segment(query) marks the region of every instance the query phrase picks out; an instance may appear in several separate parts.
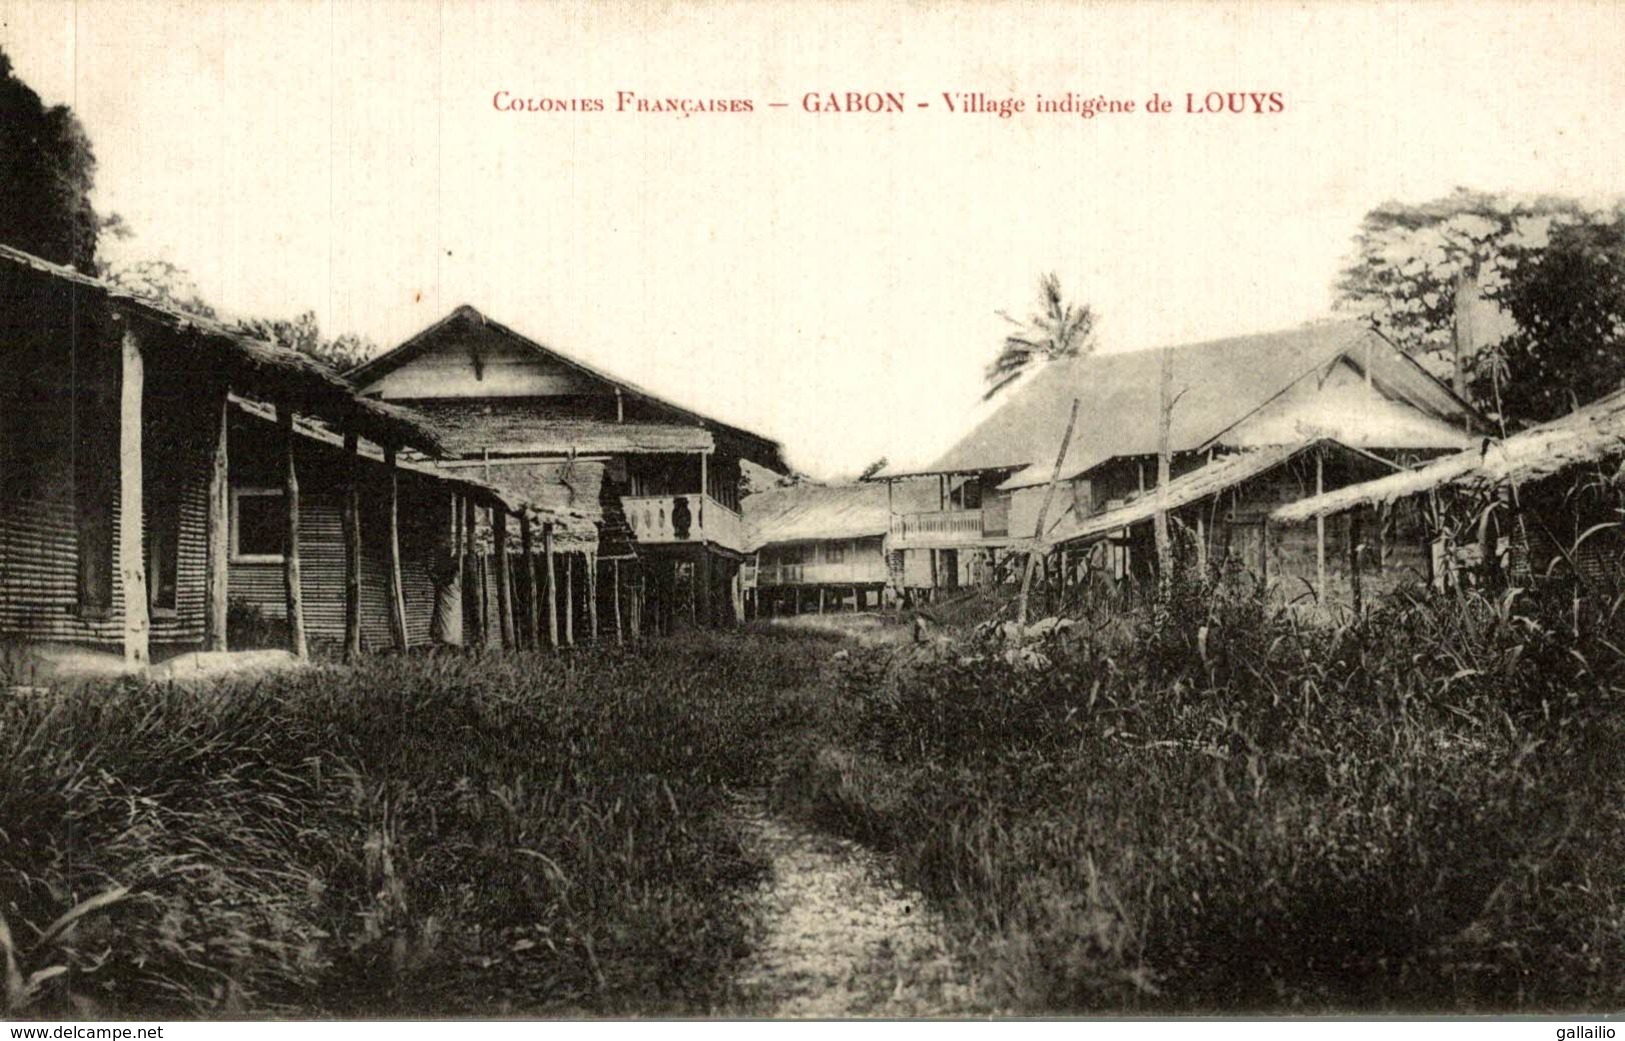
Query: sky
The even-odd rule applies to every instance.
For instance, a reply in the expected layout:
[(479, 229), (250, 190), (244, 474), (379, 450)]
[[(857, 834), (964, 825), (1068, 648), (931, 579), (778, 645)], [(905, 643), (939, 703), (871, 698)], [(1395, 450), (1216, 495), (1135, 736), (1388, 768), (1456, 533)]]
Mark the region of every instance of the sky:
[[(1455, 188), (1590, 195), (1617, 192), (1625, 165), (1625, 18), (1617, 5), (860, 3), (822, 4), (347, 2), (0, 0), (0, 45), (46, 102), (72, 104), (95, 143), (98, 210), (121, 214), (137, 235), (110, 248), (113, 261), (160, 257), (188, 269), (206, 298), (233, 315), (289, 316), (313, 308), (327, 333), (358, 332), (390, 347), (465, 302), (537, 339), (707, 413), (782, 440), (795, 467), (823, 478), (853, 473), (883, 455), (899, 465), (927, 462), (981, 414), (982, 372), (1009, 328), (998, 312), (1027, 315), (1044, 271), (1099, 314), (1099, 350), (1135, 349), (1287, 327), (1328, 313), (1336, 274), (1363, 212), (1388, 199), (1425, 201)], [(1160, 94), (1175, 112), (1093, 117), (1032, 113), (1034, 98), (1068, 93), (1136, 101)], [(751, 100), (751, 113), (616, 112), (618, 95)], [(902, 113), (807, 113), (804, 94), (900, 92)], [(1210, 92), (1280, 92), (1280, 113), (1186, 113)], [(943, 91), (1023, 98), (1029, 111), (1009, 118), (946, 109)], [(512, 98), (602, 98), (605, 111), (499, 111), (496, 93)]]

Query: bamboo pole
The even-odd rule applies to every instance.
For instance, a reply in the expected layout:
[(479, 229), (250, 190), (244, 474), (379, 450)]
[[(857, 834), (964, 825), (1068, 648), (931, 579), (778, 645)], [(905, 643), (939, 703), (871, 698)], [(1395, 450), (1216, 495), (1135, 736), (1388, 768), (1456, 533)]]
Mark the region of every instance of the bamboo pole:
[(1362, 612), (1362, 582), (1360, 570), (1360, 555), (1359, 548), (1361, 528), (1361, 511), (1357, 508), (1349, 513), (1348, 528), (1348, 548), (1352, 606), (1357, 620)]
[(611, 561), (613, 614), (616, 643), (620, 645), (624, 642), (623, 633), (620, 574), (620, 561), (616, 559)]
[(557, 593), (554, 552), (554, 526), (552, 522), (545, 522), (543, 526), (543, 553), (545, 560), (545, 593), (547, 604), (548, 642), (550, 649), (557, 650), (559, 646), (559, 627)]
[(388, 593), (392, 639), (396, 650), (403, 653), (408, 650), (409, 644), (405, 609), (399, 531), (399, 471), (395, 446), (386, 445), (384, 449), (384, 462), (386, 470), (388, 491)]
[(285, 401), (276, 406), (277, 421), (281, 435), (284, 470), (285, 537), (284, 554), (284, 593), (290, 652), (298, 659), (308, 658), (308, 651), (303, 606), (300, 549), (299, 487), (295, 459), (295, 438), (292, 410)]
[(206, 629), (205, 645), (208, 651), (222, 652), (228, 650), (229, 562), (229, 419), (231, 408), (229, 393), (223, 389), (221, 393), (218, 426), (212, 457), (208, 495), (206, 583), (208, 605), (205, 619)]
[(344, 437), (345, 465), (345, 483), (343, 516), (346, 575), (345, 600), (345, 659), (352, 662), (358, 660), (361, 654), (361, 613), (362, 555), (359, 496), (360, 465), (358, 435), (347, 431)]
[(1044, 532), (1044, 527), (1059, 481), (1060, 474), (1069, 446), (1080, 406), (1080, 400), (1074, 397), (1069, 417), (1048, 485), (1035, 525), (1033, 541), (1027, 553), (1017, 607), (1017, 625), (1026, 625), (1029, 594), (1040, 542)]

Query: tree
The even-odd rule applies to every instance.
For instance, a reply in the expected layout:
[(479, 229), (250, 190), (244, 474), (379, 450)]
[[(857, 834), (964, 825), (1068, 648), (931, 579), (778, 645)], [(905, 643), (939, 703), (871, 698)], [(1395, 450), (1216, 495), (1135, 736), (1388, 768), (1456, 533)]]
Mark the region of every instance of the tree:
[(869, 480), (881, 471), (887, 466), (889, 461), (886, 456), (882, 456), (865, 467), (860, 474), (858, 478), (860, 482)]
[(51, 261), (93, 273), (100, 222), (89, 198), (93, 186), (96, 163), (89, 139), (76, 115), (65, 105), (45, 107), (37, 93), (15, 76), (10, 58), (0, 50), (0, 241)]
[(98, 274), (105, 280), (127, 291), (171, 308), (207, 318), (218, 318), (216, 309), (204, 298), (192, 277), (185, 269), (165, 260), (147, 259), (120, 265), (98, 263)]
[(1035, 363), (1082, 355), (1093, 349), (1092, 335), (1096, 316), (1088, 305), (1071, 305), (1064, 300), (1058, 276), (1051, 273), (1040, 278), (1040, 310), (1029, 317), (1026, 322), (1019, 322), (1003, 311), (998, 313), (1019, 330), (1006, 336), (998, 355), (986, 370), (985, 377), (989, 387), (982, 400), (989, 400), (1017, 379)]
[(313, 311), (305, 311), (292, 320), (259, 318), (245, 320), (238, 325), (244, 332), (301, 352), (339, 372), (344, 372), (362, 363), (377, 353), (377, 346), (371, 339), (352, 333), (344, 333), (330, 340), (321, 335), (317, 318)]
[(1355, 239), (1355, 255), (1341, 273), (1337, 286), (1339, 305), (1367, 318), (1390, 339), (1442, 375), (1447, 374), (1459, 396), (1468, 397), (1472, 382), (1486, 364), (1485, 350), (1497, 338), (1482, 328), (1483, 303), (1498, 287), (1508, 252), (1521, 248), (1540, 248), (1555, 221), (1575, 216), (1579, 209), (1575, 201), (1553, 196), (1511, 196), (1459, 188), (1446, 197), (1419, 204), (1386, 202), (1365, 215)]
[(1610, 212), (1552, 228), (1549, 242), (1539, 247), (1520, 246), (1507, 252), (1502, 282), (1493, 297), (1514, 322), (1516, 328), (1498, 346), (1493, 362), (1476, 380), (1474, 390), (1482, 399), (1495, 401), (1497, 411), (1513, 424), (1553, 419), (1620, 386), (1625, 379), (1625, 207), (1615, 206)]

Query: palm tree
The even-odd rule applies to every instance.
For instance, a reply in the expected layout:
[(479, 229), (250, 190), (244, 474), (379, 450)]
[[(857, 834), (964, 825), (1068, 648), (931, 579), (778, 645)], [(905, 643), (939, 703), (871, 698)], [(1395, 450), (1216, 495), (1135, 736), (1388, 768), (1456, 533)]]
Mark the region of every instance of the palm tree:
[(1092, 351), (1095, 314), (1088, 305), (1071, 305), (1064, 300), (1057, 274), (1049, 273), (1040, 279), (1040, 309), (1022, 324), (1005, 312), (998, 313), (1019, 330), (1006, 336), (999, 354), (987, 368), (985, 376), (989, 387), (982, 400), (989, 400), (1020, 377), (1037, 361), (1046, 362), (1065, 357), (1076, 357)]

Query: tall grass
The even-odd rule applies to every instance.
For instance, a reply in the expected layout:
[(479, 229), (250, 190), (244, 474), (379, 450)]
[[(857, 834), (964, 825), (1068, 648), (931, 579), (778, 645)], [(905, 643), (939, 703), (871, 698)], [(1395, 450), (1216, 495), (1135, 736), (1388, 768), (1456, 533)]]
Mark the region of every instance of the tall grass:
[[(723, 819), (727, 786), (763, 783), (773, 759), (771, 735), (795, 729), (812, 642), (697, 636), (621, 653), (381, 659), (353, 669), (331, 667), (202, 690), (132, 684), (0, 703), (0, 908), (28, 969), (64, 967), (25, 998), (31, 1010), (192, 1015), (561, 1012), (707, 1012), (726, 998), (728, 967), (747, 942), (736, 892), (761, 871)], [(67, 939), (38, 950), (34, 930), (110, 886), (128, 887), (127, 897), (80, 917)]]
[(1004, 655), (998, 647), (899, 670), (884, 649), (854, 655), (820, 747), (806, 749), (779, 789), (780, 804), (892, 851), (905, 877), (941, 904), (973, 949), (996, 999), (1022, 1011), (1534, 1010), (1618, 1005), (1625, 971), (1620, 695), (1625, 643), (1605, 627), (1572, 634), (1567, 600), (1549, 605), (1519, 595), (1439, 601), (1404, 596), (1348, 628), (1305, 628), (1256, 599), (1184, 584), (1130, 611), (1090, 617), (1035, 655)]

